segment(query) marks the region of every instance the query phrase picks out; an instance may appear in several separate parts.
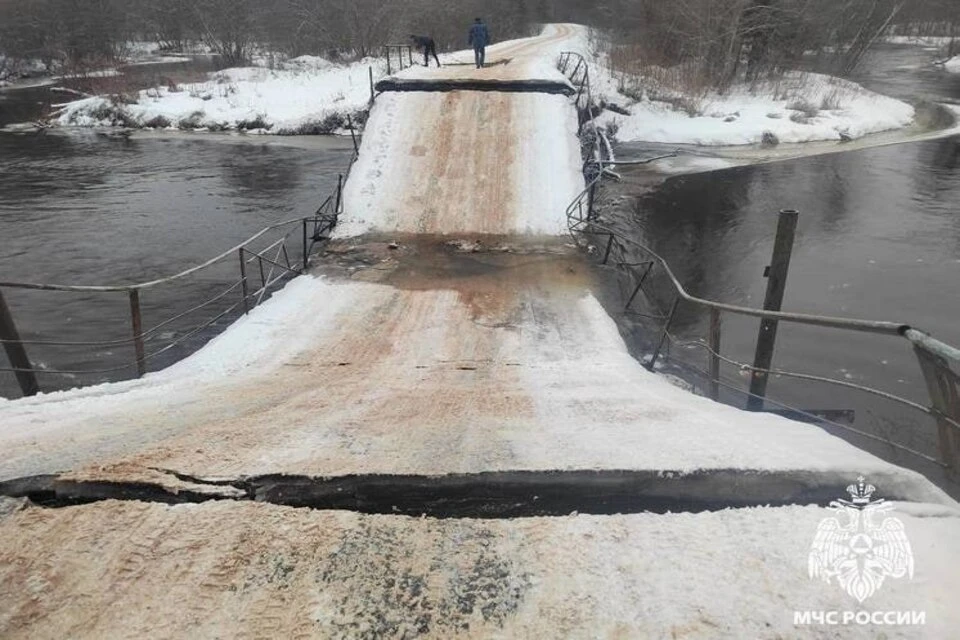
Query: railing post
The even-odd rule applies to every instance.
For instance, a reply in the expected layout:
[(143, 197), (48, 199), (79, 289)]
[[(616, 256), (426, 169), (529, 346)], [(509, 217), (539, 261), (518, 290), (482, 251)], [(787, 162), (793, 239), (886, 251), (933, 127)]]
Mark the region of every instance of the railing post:
[(719, 309), (715, 308), (711, 308), (710, 313), (710, 325), (708, 342), (709, 352), (710, 394), (710, 398), (715, 401), (719, 401), (719, 387), (720, 367), (721, 361), (719, 356), (721, 347), (721, 313)]
[(241, 277), (241, 286), (243, 301), (244, 311), (245, 315), (249, 313), (249, 306), (248, 299), (249, 295), (246, 271), (245, 252), (242, 246), (239, 250), (240, 269)]
[[(595, 220), (594, 213), (594, 205), (597, 186), (597, 180), (594, 180), (591, 185), (589, 190), (588, 199), (588, 209), (587, 220)], [(599, 170), (602, 172), (602, 165)]]
[(342, 199), (343, 176), (341, 173), (338, 177), (338, 183), (334, 213), (335, 218), (339, 216)]
[(372, 64), (368, 69), (369, 74), (370, 94), (370, 105), (373, 105), (375, 101), (375, 87), (373, 69)]
[(672, 323), (682, 297), (678, 295), (675, 299), (672, 305), (671, 310), (664, 324), (659, 342), (648, 363), (644, 365), (649, 371), (653, 371), (657, 360), (669, 335), (669, 330)]
[[(768, 283), (763, 309), (776, 312), (781, 310), (799, 213), (795, 210), (782, 210), (779, 215), (779, 219), (771, 264), (766, 273)], [(769, 370), (772, 363), (779, 321), (771, 319), (762, 319), (760, 328), (754, 362), (754, 369)], [(753, 411), (763, 410), (768, 380), (768, 373), (754, 370), (752, 374), (747, 409)]]
[(304, 274), (307, 271), (309, 263), (309, 257), (307, 220), (305, 217), (302, 222), (303, 253), (302, 254), (303, 270)]
[(387, 57), (387, 68), (388, 76), (392, 75), (391, 56), (391, 48), (388, 44), (386, 47)]
[(642, 289), (643, 284), (655, 265), (653, 261), (649, 261), (643, 274), (639, 279), (635, 288), (624, 307), (625, 311), (629, 309), (636, 297)]
[(603, 263), (605, 266), (608, 262), (609, 258), (612, 248), (615, 237), (611, 232), (604, 255)]
[(129, 300), (131, 313), (132, 327), (136, 357), (138, 377), (143, 377), (146, 373), (145, 351), (144, 346), (142, 326), (142, 318), (139, 292), (138, 288), (129, 290)]
[(407, 46), (408, 57), (409, 65), (411, 68), (413, 65), (412, 52), (412, 48), (411, 46)]
[(348, 113), (347, 118), (348, 126), (350, 130), (354, 149), (355, 155), (359, 155), (359, 147), (355, 130), (352, 120), (352, 118)]
[(15, 375), (24, 397), (34, 396), (39, 393), (39, 386), (36, 375), (16, 327), (11, 313), (0, 289), (0, 339), (4, 340), (4, 347), (12, 368), (16, 370)]
[(938, 443), (941, 460), (955, 477), (960, 473), (960, 429), (944, 417), (960, 423), (960, 376), (953, 372), (947, 360), (914, 342), (914, 350), (920, 365), (934, 409), (937, 413)]

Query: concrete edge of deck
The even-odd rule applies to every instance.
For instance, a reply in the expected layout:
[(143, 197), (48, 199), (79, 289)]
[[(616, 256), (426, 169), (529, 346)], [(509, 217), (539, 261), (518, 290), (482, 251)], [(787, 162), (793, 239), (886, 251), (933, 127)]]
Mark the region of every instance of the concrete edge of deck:
[(541, 79), (519, 80), (489, 79), (410, 79), (390, 77), (376, 83), (375, 89), (380, 92), (445, 92), (458, 90), (465, 91), (480, 91), (526, 93), (544, 93), (571, 96), (577, 92), (569, 83)]

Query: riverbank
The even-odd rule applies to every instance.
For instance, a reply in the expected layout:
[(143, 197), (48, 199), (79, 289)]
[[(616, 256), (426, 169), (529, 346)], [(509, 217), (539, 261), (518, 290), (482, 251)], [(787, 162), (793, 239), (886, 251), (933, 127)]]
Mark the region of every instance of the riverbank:
[(738, 81), (725, 90), (712, 89), (696, 92), (683, 88), (682, 70), (651, 67), (635, 72), (614, 69), (607, 54), (584, 47), (579, 52), (589, 60), (594, 98), (605, 108), (597, 121), (621, 142), (651, 142), (705, 146), (765, 145), (769, 147), (783, 143), (852, 140), (872, 134), (904, 128), (914, 124), (917, 115), (913, 105), (903, 101), (873, 92), (854, 82), (822, 74), (800, 71), (790, 71), (775, 79), (754, 82)]
[(64, 127), (88, 127), (119, 126), (141, 129), (209, 131), (240, 131), (291, 135), (336, 133), (348, 127), (348, 117), (360, 122), (364, 121), (371, 96), (370, 72), (379, 77), (382, 60), (366, 59), (340, 66), (317, 56), (301, 56), (271, 67), (257, 66), (226, 69), (212, 74), (208, 81), (182, 84), (173, 83), (140, 91), (130, 95), (96, 96), (62, 105), (52, 118), (52, 123)]
[(606, 111), (599, 119), (600, 124), (612, 129), (619, 140), (719, 146), (791, 143), (862, 138), (866, 135), (907, 127), (915, 121), (916, 113), (914, 107), (902, 101), (873, 93), (854, 83), (838, 78), (815, 73), (791, 72), (779, 80), (750, 85), (745, 83), (736, 84), (723, 94), (712, 90), (700, 98), (676, 93), (658, 93), (646, 88), (644, 79), (632, 79), (633, 88), (626, 88), (621, 81), (616, 94), (611, 94), (609, 84), (603, 95), (610, 102), (618, 101), (628, 114)]
[[(735, 84), (724, 92), (714, 91), (692, 95), (671, 88), (664, 80), (673, 70), (664, 69), (658, 74), (637, 75), (612, 70), (607, 54), (597, 51), (587, 29), (580, 27), (564, 46), (585, 56), (590, 66), (593, 98), (605, 109), (597, 120), (622, 142), (640, 141), (707, 146), (764, 145), (857, 139), (880, 132), (903, 129), (917, 122), (913, 105), (868, 90), (853, 82), (816, 73), (789, 72), (776, 81)], [(60, 106), (50, 121), (60, 127), (92, 127), (113, 126), (159, 130), (234, 131), (288, 135), (344, 132), (348, 116), (360, 124), (365, 120), (370, 98), (370, 71), (379, 79), (385, 72), (385, 61), (371, 58), (340, 65), (318, 57), (305, 56), (280, 63), (263, 58), (257, 66), (227, 69), (213, 74), (204, 82), (158, 86), (130, 94), (92, 97)], [(464, 64), (464, 51), (441, 55), (442, 64)], [(400, 75), (422, 75), (423, 70), (417, 67)]]

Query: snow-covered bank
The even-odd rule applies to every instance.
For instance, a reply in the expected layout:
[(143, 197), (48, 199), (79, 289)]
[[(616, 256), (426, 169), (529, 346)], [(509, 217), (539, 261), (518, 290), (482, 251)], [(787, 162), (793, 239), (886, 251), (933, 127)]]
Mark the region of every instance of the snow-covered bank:
[(114, 97), (99, 96), (65, 104), (55, 118), (55, 123), (64, 126), (125, 126), (139, 128), (210, 130), (243, 130), (281, 134), (330, 133), (343, 128), (347, 115), (356, 116), (366, 109), (370, 97), (369, 70), (372, 65), (377, 75), (381, 61), (368, 58), (348, 65), (337, 65), (318, 57), (304, 56), (283, 63), (278, 69), (259, 67), (234, 68), (215, 73), (205, 82), (153, 88), (138, 92), (132, 102)]
[(960, 73), (960, 54), (944, 62), (942, 66), (943, 66), (945, 70), (956, 73)]
[(597, 50), (584, 29), (566, 49), (581, 54), (588, 61), (594, 100), (602, 105), (614, 106), (602, 113), (597, 121), (615, 131), (617, 140), (717, 146), (732, 146), (774, 142), (793, 143), (854, 138), (910, 126), (915, 120), (915, 109), (907, 103), (872, 92), (855, 83), (831, 76), (796, 71), (774, 81), (736, 84), (724, 92), (710, 91), (700, 95), (687, 94), (661, 79), (675, 76), (674, 70), (650, 67), (650, 75), (636, 75), (612, 70), (609, 55)]
[(791, 143), (854, 138), (908, 126), (914, 122), (915, 112), (911, 105), (867, 90), (855, 83), (821, 74), (792, 72), (776, 83), (762, 83), (756, 86), (736, 85), (723, 94), (713, 91), (696, 100), (676, 95), (664, 95), (643, 89), (642, 80), (634, 98), (628, 98), (617, 89), (611, 90), (611, 77), (601, 91), (605, 99), (626, 108), (629, 116), (606, 110), (599, 119), (600, 124), (614, 127), (619, 140), (705, 145), (741, 145), (774, 142)]
[(882, 41), (892, 44), (919, 46), (927, 48), (936, 49), (949, 46), (956, 38), (948, 36), (886, 36)]
[(16, 60), (0, 55), (0, 88), (11, 86), (22, 80), (27, 79), (41, 77), (48, 73), (46, 66), (40, 60)]

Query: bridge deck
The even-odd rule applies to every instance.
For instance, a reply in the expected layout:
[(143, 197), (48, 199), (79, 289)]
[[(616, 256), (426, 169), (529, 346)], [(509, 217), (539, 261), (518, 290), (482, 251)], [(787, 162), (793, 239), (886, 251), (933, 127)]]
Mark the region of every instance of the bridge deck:
[[(571, 476), (600, 484), (625, 472), (642, 481), (648, 502), (624, 502), (626, 510), (640, 510), (662, 497), (661, 508), (695, 488), (705, 503), (736, 504), (737, 497), (839, 498), (854, 475), (864, 472), (887, 496), (915, 502), (906, 520), (923, 581), (893, 581), (873, 603), (880, 610), (925, 609), (934, 623), (924, 631), (945, 638), (960, 620), (952, 599), (959, 585), (956, 506), (921, 476), (888, 464), (808, 425), (742, 412), (692, 395), (648, 372), (629, 356), (613, 322), (594, 297), (588, 265), (561, 234), (564, 207), (580, 186), (575, 114), (561, 96), (457, 92), (446, 94), (392, 94), (377, 104), (346, 194), (347, 216), (320, 273), (302, 277), (190, 359), (143, 380), (0, 404), (0, 480), (25, 479), (0, 490), (59, 502), (102, 500), (94, 504), (48, 510), (0, 503), (0, 637), (453, 636), (793, 636), (792, 611), (853, 609), (843, 590), (806, 579), (807, 553), (818, 521), (834, 512), (810, 505), (670, 515), (645, 514), (484, 520), (432, 519), (296, 509), (298, 492), (383, 491), (342, 501), (349, 509), (416, 514), (444, 477), (468, 478), (461, 498), (483, 481), (486, 499), (534, 504), (541, 496), (518, 493), (520, 472), (533, 473), (553, 513), (591, 497), (565, 491)], [(492, 53), (515, 61), (479, 72), (500, 79), (540, 67), (574, 31), (562, 26), (543, 38), (505, 45)], [(426, 494), (404, 492), (392, 506), (384, 488), (398, 474), (418, 475)], [(145, 503), (212, 499), (212, 503), (172, 506)], [(430, 72), (439, 78), (470, 73), (459, 68)], [(672, 481), (689, 474), (723, 482)], [(564, 480), (551, 486), (546, 471)]]

